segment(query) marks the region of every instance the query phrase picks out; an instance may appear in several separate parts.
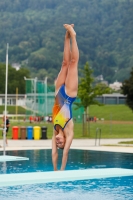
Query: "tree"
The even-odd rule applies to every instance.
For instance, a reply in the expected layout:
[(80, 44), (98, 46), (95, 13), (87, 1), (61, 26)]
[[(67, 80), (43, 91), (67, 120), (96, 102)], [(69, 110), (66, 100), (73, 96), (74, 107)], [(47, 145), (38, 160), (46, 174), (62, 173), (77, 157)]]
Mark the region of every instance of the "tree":
[(90, 67), (87, 61), (86, 63), (83, 70), (81, 70), (82, 74), (82, 78), (80, 80), (78, 91), (78, 96), (80, 99), (80, 103), (75, 103), (77, 106), (77, 108), (82, 107), (84, 107), (84, 112), (85, 110), (84, 117), (84, 135), (87, 135), (88, 131), (87, 127), (87, 123), (89, 116), (88, 109), (89, 111), (89, 106), (93, 104), (100, 105), (102, 105), (96, 99), (97, 96), (104, 94), (111, 93), (111, 89), (107, 86), (105, 84), (101, 83), (94, 85), (94, 78), (92, 76), (93, 71)]
[[(28, 79), (30, 77), (30, 73), (28, 69), (22, 68), (20, 70), (16, 71), (16, 69), (15, 69), (9, 65), (8, 68), (8, 94), (15, 94), (16, 92), (16, 88), (18, 88), (19, 95), (20, 94), (25, 94), (25, 82), (24, 77), (25, 75)], [(5, 79), (6, 69), (6, 65), (2, 63), (0, 63), (0, 70), (1, 74), (0, 85), (1, 85), (0, 89), (0, 93), (4, 94), (5, 92)]]
[(122, 93), (127, 96), (126, 99), (126, 103), (133, 112), (133, 67), (132, 70), (131, 70), (129, 79), (125, 80), (122, 84), (121, 90), (122, 88)]
[[(59, 70), (60, 64), (62, 60), (63, 43), (65, 31), (62, 26), (64, 22), (69, 23), (74, 22), (77, 35), (78, 44), (80, 51), (80, 58), (79, 67), (83, 66), (85, 61), (89, 60), (94, 70), (94, 75), (97, 76), (102, 73), (105, 79), (111, 83), (112, 81), (116, 80), (116, 74), (114, 69), (119, 68), (119, 75), (117, 72), (117, 80), (122, 81), (130, 76), (126, 71), (133, 63), (133, 38), (132, 29), (133, 19), (132, 15), (133, 5), (133, 0), (90, 0), (92, 1), (85, 0), (69, 1), (55, 0), (11, 0), (13, 1), (5, 0), (0, 2), (0, 61), (5, 63), (6, 47), (6, 43), (9, 42), (9, 63), (24, 63), (26, 59), (28, 61), (27, 65), (32, 73), (33, 66), (37, 74), (39, 69), (44, 69), (48, 70), (51, 69), (48, 80), (52, 85), (52, 80), (55, 75), (53, 71), (55, 68)], [(126, 73), (122, 73), (124, 69)]]

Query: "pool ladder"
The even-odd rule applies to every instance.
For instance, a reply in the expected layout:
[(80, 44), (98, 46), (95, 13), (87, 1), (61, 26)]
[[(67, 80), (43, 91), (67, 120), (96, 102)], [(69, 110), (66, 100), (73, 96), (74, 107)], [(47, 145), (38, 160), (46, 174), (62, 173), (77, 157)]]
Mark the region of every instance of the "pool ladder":
[[(101, 133), (101, 129), (100, 128), (96, 128), (95, 143), (95, 147), (97, 143), (98, 138), (99, 140), (99, 147), (100, 145)], [(99, 135), (99, 139), (98, 137)]]

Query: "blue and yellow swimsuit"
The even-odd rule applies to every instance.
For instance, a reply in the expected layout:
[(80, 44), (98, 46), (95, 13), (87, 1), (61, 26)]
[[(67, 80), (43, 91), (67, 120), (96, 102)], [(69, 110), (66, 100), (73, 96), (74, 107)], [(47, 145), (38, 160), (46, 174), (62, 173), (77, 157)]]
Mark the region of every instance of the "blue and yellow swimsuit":
[(56, 125), (58, 125), (63, 129), (64, 129), (66, 125), (69, 121), (71, 118), (72, 120), (72, 104), (76, 98), (77, 97), (69, 97), (65, 92), (65, 85), (62, 85), (57, 94), (55, 98), (55, 102), (53, 108), (53, 121), (55, 131), (56, 129)]

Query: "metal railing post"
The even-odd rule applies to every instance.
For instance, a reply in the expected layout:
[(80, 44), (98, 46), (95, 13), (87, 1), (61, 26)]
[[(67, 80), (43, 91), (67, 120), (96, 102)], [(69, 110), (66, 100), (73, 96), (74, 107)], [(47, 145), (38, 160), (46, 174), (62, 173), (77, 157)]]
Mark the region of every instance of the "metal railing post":
[(96, 128), (96, 132), (95, 141), (95, 145), (96, 147), (98, 136), (99, 133), (99, 147), (100, 145), (101, 133), (101, 129), (100, 128)]

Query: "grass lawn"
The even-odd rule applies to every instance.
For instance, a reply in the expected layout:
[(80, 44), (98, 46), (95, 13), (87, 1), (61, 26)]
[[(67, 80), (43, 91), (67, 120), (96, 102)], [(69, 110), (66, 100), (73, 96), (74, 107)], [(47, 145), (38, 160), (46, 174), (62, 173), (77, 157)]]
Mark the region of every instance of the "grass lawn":
[(122, 141), (124, 142), (119, 142), (119, 144), (133, 144), (133, 141), (124, 141), (126, 142)]
[[(16, 114), (16, 106), (7, 106), (7, 110), (9, 114)], [(26, 111), (23, 107), (19, 106), (18, 107), (18, 114), (25, 114), (26, 112)], [(0, 114), (3, 114), (4, 109), (5, 111), (5, 106), (3, 105), (4, 106), (0, 106)]]
[[(109, 123), (107, 124), (103, 122), (97, 122), (95, 123), (91, 122), (90, 125), (90, 129), (89, 127), (90, 133), (87, 137), (88, 138), (95, 138), (96, 134), (96, 130), (97, 128), (101, 129), (101, 138), (133, 138), (133, 124), (111, 124)], [(82, 136), (82, 124), (75, 124), (75, 138), (86, 138), (86, 136)]]
[(102, 106), (92, 105), (89, 110), (90, 116), (95, 116), (99, 118), (99, 119), (104, 118), (106, 120), (110, 120), (127, 121), (133, 121), (133, 113), (131, 109), (129, 109), (129, 107), (125, 105), (106, 105)]

